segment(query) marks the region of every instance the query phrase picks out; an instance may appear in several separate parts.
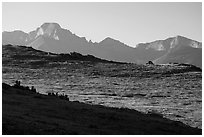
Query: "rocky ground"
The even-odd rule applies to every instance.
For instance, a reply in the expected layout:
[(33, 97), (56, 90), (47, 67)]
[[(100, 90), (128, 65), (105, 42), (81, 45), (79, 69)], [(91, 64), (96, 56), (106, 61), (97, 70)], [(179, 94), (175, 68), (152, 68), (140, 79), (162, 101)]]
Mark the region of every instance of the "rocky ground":
[(105, 135), (118, 134), (122, 135), (123, 134), (135, 134), (158, 135), (156, 134), (168, 135), (177, 134), (175, 135), (188, 134), (203, 134), (201, 129), (194, 128), (187, 126), (180, 122), (177, 122), (164, 118), (160, 115), (152, 113), (146, 114), (133, 110), (122, 108), (123, 109), (106, 107), (99, 105), (90, 105), (82, 103), (76, 101), (72, 102), (66, 99), (62, 99), (57, 96), (50, 96), (37, 93), (32, 91), (27, 88), (20, 88), (17, 86), (11, 86), (3, 83), (2, 98), (2, 131), (3, 135), (41, 135), (70, 134), (74, 135), (81, 134), (79, 135), (88, 134), (101, 134)]
[(94, 59), (95, 61), (86, 58), (82, 59), (71, 56), (50, 54), (23, 47), (16, 47), (12, 46), (8, 47), (3, 46), (3, 63), (2, 72), (3, 82), (11, 84), (16, 80), (20, 80), (25, 85), (32, 86), (32, 85), (36, 87), (38, 92), (45, 94), (49, 92), (57, 92), (60, 94), (67, 94), (71, 101), (78, 101), (90, 104), (97, 104), (111, 107), (124, 108), (128, 108), (140, 111), (139, 112), (160, 114), (169, 119), (182, 122), (192, 127), (202, 128), (202, 70), (194, 66), (182, 64), (156, 65), (144, 65), (121, 63), (115, 62), (117, 63)]

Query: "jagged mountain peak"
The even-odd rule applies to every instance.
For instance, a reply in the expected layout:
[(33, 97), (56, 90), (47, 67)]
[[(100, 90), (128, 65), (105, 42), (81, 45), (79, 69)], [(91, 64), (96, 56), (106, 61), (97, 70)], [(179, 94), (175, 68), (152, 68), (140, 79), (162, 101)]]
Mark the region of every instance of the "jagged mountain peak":
[(58, 23), (46, 23), (42, 24), (39, 28), (36, 29), (36, 33), (35, 38), (36, 38), (41, 35), (48, 37), (54, 38), (55, 40), (59, 40), (59, 38), (57, 34), (62, 28), (61, 27)]

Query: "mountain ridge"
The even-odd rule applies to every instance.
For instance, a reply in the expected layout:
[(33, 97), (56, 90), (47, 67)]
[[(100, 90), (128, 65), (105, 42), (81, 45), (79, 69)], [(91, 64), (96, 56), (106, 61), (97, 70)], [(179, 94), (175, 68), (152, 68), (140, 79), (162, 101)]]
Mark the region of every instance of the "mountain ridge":
[[(136, 47), (131, 47), (125, 44), (118, 40), (116, 40), (110, 37), (106, 37), (106, 38), (99, 42), (95, 42), (89, 41), (84, 37), (80, 37), (74, 34), (70, 31), (61, 27), (58, 23), (44, 23), (39, 27), (35, 30), (28, 33), (22, 32), (24, 31), (4, 32), (2, 34), (2, 43), (4, 44), (21, 45), (30, 46), (36, 49), (49, 52), (60, 53), (74, 52), (78, 52), (82, 54), (90, 54), (97, 57), (102, 58), (109, 60), (125, 62), (134, 63), (141, 63), (143, 64), (150, 60), (156, 63), (165, 63), (163, 62), (154, 61), (161, 57), (172, 52), (180, 47), (191, 47), (197, 49), (202, 49), (202, 43), (185, 37), (179, 35), (162, 40), (157, 40), (152, 42), (142, 43), (137, 44)], [(187, 64), (188, 62), (182, 62)], [(194, 50), (191, 51), (194, 52)], [(201, 64), (203, 63), (198, 63)], [(198, 65), (201, 66), (203, 65)]]

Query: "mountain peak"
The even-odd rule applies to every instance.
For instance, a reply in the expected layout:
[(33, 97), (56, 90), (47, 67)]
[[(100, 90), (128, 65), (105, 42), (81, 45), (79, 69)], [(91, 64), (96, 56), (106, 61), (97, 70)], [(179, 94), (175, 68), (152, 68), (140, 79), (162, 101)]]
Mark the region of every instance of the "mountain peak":
[(36, 34), (35, 38), (41, 35), (54, 38), (54, 39), (59, 40), (59, 37), (56, 35), (57, 33), (58, 32), (62, 29), (60, 25), (57, 23), (46, 23), (42, 24), (38, 29), (37, 27), (36, 33), (37, 31), (37, 36)]
[(185, 37), (180, 35), (176, 35), (175, 37), (180, 38), (185, 38)]
[(106, 37), (105, 39), (100, 42), (101, 43), (105, 43), (103, 42), (107, 43), (114, 42), (119, 42), (119, 41), (114, 39), (110, 37)]
[(41, 28), (45, 29), (48, 28), (53, 28), (60, 29), (62, 27), (57, 23), (52, 22), (52, 23), (47, 22), (43, 24), (42, 23)]
[(116, 41), (110, 37), (108, 37), (103, 40), (105, 41), (111, 41), (113, 40)]
[(179, 35), (177, 35), (176, 37), (175, 35), (175, 39), (179, 40), (177, 41), (186, 40), (191, 40), (183, 36)]
[(202, 48), (202, 43), (199, 42), (185, 37), (184, 36), (176, 35), (178, 36), (174, 37), (171, 43), (170, 49), (171, 48), (173, 48), (179, 46), (189, 46), (195, 48)]

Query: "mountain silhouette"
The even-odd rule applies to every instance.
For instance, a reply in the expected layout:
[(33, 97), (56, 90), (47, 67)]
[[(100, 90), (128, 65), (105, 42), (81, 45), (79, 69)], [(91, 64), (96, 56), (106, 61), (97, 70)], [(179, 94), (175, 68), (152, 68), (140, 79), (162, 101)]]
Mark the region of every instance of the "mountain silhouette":
[(28, 36), (28, 34), (24, 32), (19, 30), (14, 30), (16, 31), (10, 32), (4, 31), (2, 34), (2, 44), (4, 45), (10, 43), (12, 43), (14, 45), (26, 45), (26, 40)]
[(27, 33), (21, 31), (5, 32), (2, 33), (2, 39), (3, 45), (7, 44), (18, 45), (22, 45), (32, 47), (36, 49), (48, 52), (58, 53), (62, 53), (77, 52), (83, 54), (90, 54), (100, 58), (116, 61), (124, 62), (141, 63), (145, 63), (151, 60), (152, 61), (157, 64), (164, 63), (175, 62), (179, 61), (179, 63), (191, 63), (197, 66), (201, 67), (202, 61), (202, 47), (202, 43), (180, 36), (172, 37), (168, 38), (164, 40), (157, 40), (152, 42), (146, 43), (141, 43), (137, 44), (135, 48), (129, 46), (123, 43), (118, 40), (113, 39), (109, 37), (106, 38), (100, 42), (93, 43), (92, 41), (87, 41), (85, 37), (80, 37), (74, 34), (70, 31), (66, 29), (61, 28), (60, 24), (54, 23), (44, 23), (39, 27), (35, 30)]

